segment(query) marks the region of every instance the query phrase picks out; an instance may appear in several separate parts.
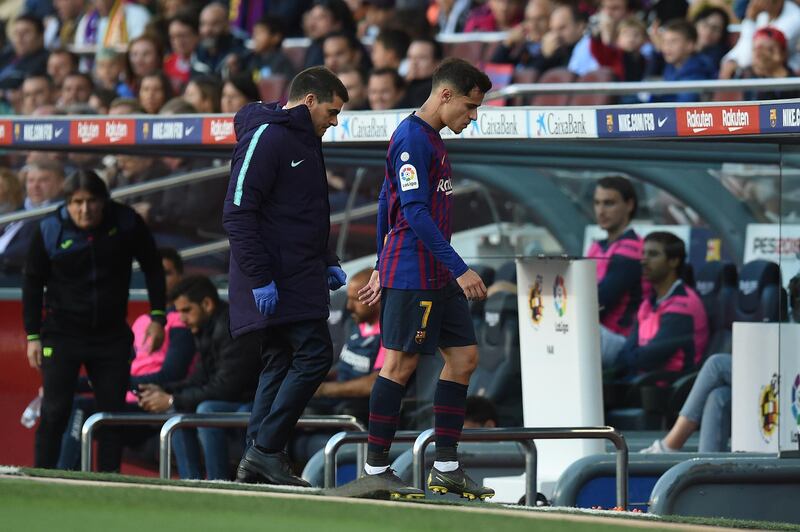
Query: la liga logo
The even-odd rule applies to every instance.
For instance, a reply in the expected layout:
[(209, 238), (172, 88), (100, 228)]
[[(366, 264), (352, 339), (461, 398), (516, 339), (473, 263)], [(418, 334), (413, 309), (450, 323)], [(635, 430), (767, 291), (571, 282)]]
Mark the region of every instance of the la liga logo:
[(557, 315), (561, 318), (565, 316), (567, 308), (567, 291), (564, 278), (560, 275), (557, 275), (554, 282), (553, 289), (554, 306)]

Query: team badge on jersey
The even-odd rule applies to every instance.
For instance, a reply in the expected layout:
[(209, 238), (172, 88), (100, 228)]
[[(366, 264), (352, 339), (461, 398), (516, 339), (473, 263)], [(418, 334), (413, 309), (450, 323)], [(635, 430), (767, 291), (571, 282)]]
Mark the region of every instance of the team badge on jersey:
[(421, 344), (425, 342), (426, 336), (426, 331), (421, 329), (416, 332), (415, 339), (416, 344)]
[(399, 171), (399, 178), (401, 191), (406, 191), (420, 188), (416, 168), (411, 164), (404, 164)]

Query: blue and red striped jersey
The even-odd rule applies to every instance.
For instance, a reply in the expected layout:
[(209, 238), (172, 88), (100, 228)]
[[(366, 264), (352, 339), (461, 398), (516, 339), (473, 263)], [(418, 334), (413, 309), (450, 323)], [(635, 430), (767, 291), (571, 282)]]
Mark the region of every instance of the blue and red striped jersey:
[(422, 119), (413, 114), (401, 122), (391, 137), (386, 162), (386, 171), (380, 201), (378, 247), (380, 280), (383, 287), (402, 289), (438, 289), (465, 272), (467, 267), (449, 244), (452, 232), (451, 211), (453, 189), (450, 164), (444, 144), (438, 132)]

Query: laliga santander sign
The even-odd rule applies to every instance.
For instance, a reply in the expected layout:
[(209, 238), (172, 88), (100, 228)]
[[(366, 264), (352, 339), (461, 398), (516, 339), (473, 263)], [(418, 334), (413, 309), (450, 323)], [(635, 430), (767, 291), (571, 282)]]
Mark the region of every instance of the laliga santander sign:
[(759, 134), (759, 106), (725, 106), (703, 107), (685, 107), (676, 109), (677, 121), (678, 136), (718, 135), (726, 136), (728, 135)]
[(97, 120), (76, 120), (71, 123), (70, 130), (70, 144), (77, 145), (113, 144), (128, 145), (135, 144), (135, 120), (123, 119), (119, 120), (103, 119)]

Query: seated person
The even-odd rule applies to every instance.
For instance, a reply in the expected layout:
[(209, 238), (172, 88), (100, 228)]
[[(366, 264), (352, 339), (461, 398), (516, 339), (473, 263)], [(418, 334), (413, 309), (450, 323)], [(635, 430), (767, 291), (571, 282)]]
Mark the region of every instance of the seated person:
[[(168, 301), (163, 343), (153, 349), (154, 339), (147, 336), (147, 329), (152, 320), (150, 313), (141, 314), (135, 321), (132, 327), (134, 338), (133, 345), (135, 357), (131, 365), (131, 386), (135, 391), (139, 384), (150, 383), (158, 384), (182, 379), (186, 376), (195, 354), (194, 340), (190, 332), (183, 324), (171, 301)], [(63, 438), (57, 469), (77, 470), (80, 464), (81, 427), (86, 418), (96, 411), (94, 397), (87, 395), (79, 395), (73, 403), (73, 410)], [(183, 261), (175, 249), (169, 248), (159, 248), (165, 277), (168, 294), (181, 279), (183, 272)], [(149, 439), (158, 437), (158, 429), (151, 427), (132, 427), (124, 429), (125, 443), (129, 446), (139, 447)], [(129, 391), (126, 397), (126, 411), (141, 412), (136, 395)], [(81, 391), (91, 392), (91, 387), (84, 378), (78, 386)], [(156, 441), (153, 450), (158, 446)]]
[(700, 425), (699, 452), (725, 452), (731, 433), (731, 410), (732, 358), (730, 354), (715, 354), (707, 359), (702, 367), (673, 427), (663, 439), (657, 439), (647, 448), (639, 452), (650, 454), (678, 452)]
[[(662, 26), (660, 40), (660, 49), (666, 64), (663, 74), (663, 81), (682, 81), (716, 79), (717, 75), (717, 66), (711, 63), (708, 56), (696, 53), (697, 31), (691, 23), (684, 19), (675, 19)], [(660, 102), (690, 102), (699, 101), (700, 97), (698, 93), (685, 92), (687, 93), (654, 95), (653, 101)]]
[[(228, 304), (220, 300), (216, 287), (205, 276), (190, 276), (183, 279), (169, 294), (182, 321), (194, 334), (200, 357), (189, 377), (183, 380), (160, 385), (140, 383), (139, 404), (144, 410), (157, 413), (173, 411), (206, 413), (229, 412), (250, 412), (262, 366), (261, 357), (261, 338), (258, 333), (248, 334), (232, 339), (229, 330), (229, 315)], [(173, 436), (173, 445), (180, 478), (200, 478), (200, 445), (202, 445), (208, 479), (230, 479), (227, 430), (218, 428), (179, 429)]]
[(619, 368), (629, 374), (655, 370), (680, 373), (692, 370), (698, 366), (707, 345), (709, 333), (708, 322), (703, 304), (698, 294), (680, 277), (685, 268), (686, 252), (684, 242), (670, 232), (652, 232), (644, 239), (643, 275), (652, 284), (652, 289), (639, 308), (635, 326), (619, 350), (605, 350), (602, 354), (604, 368)]
[[(787, 78), (795, 75), (787, 64), (787, 39), (779, 29), (767, 26), (756, 31), (753, 38), (752, 65), (737, 70), (733, 78), (740, 79)], [(767, 89), (759, 91), (746, 91), (744, 97), (749, 101), (783, 99), (800, 97), (800, 90), (771, 90)]]
[(593, 201), (595, 217), (600, 228), (607, 232), (607, 238), (593, 243), (587, 254), (588, 258), (596, 259), (598, 287), (598, 298), (601, 324), (613, 333), (627, 335), (631, 329), (642, 297), (642, 240), (629, 225), (636, 214), (638, 203), (635, 190), (629, 180), (620, 176), (609, 176), (599, 180), (595, 188)]
[[(591, 40), (591, 50), (592, 54), (601, 66), (611, 68), (619, 81), (642, 81), (646, 68), (646, 59), (640, 50), (647, 41), (647, 31), (643, 22), (637, 16), (632, 16), (619, 22), (617, 35), (613, 45), (605, 44), (599, 35), (594, 35)], [(638, 103), (634, 100), (627, 103)]]

